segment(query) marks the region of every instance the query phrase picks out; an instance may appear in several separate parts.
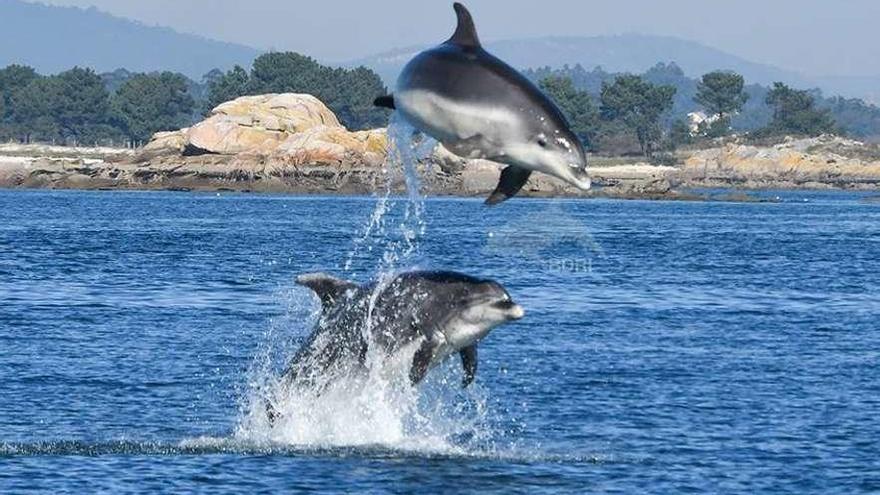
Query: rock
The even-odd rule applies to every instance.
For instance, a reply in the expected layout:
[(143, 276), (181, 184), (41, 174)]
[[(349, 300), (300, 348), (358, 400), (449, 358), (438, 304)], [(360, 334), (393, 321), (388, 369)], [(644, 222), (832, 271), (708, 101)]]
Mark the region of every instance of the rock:
[(477, 194), (483, 194), (494, 190), (497, 185), (499, 178), (501, 165), (487, 160), (468, 160), (466, 166), (461, 170), (462, 186), (463, 192), (470, 195)]
[(875, 184), (880, 178), (880, 160), (866, 159), (850, 155), (854, 150), (862, 150), (866, 147), (861, 143), (832, 136), (821, 136), (816, 138), (800, 139), (788, 139), (783, 143), (770, 147), (758, 147), (750, 145), (730, 143), (722, 147), (697, 151), (687, 159), (681, 172), (686, 181), (709, 183), (745, 184), (762, 186), (769, 182), (792, 184), (798, 186), (813, 183), (835, 184), (842, 181), (853, 183)]
[[(450, 152), (441, 144), (437, 144), (432, 153), (432, 161), (439, 166), (442, 171), (447, 174), (455, 174), (459, 173), (466, 168), (468, 161)], [(495, 169), (493, 172), (497, 172)]]
[(228, 155), (234, 155), (242, 153), (263, 154), (271, 153), (288, 135), (283, 132), (240, 124), (233, 118), (223, 115), (214, 115), (192, 127), (186, 134), (186, 145), (184, 155), (196, 155), (210, 153)]
[(286, 132), (291, 134), (301, 132), (315, 126), (342, 127), (334, 113), (317, 98), (309, 94), (283, 93), (240, 97), (222, 104), (212, 110), (211, 116), (224, 116), (228, 120), (242, 126), (258, 128), (270, 131)]
[(372, 166), (380, 166), (386, 156), (387, 136), (385, 129), (351, 132), (342, 127), (320, 125), (292, 135), (275, 148), (273, 156), (284, 160), (293, 165), (313, 164), (320, 165), (342, 164), (347, 160)]
[(149, 156), (174, 155), (179, 155), (183, 153), (187, 144), (187, 139), (186, 135), (190, 128), (185, 128), (176, 131), (158, 132), (153, 135), (148, 143), (141, 149), (141, 154)]
[(178, 154), (192, 155), (209, 154), (236, 155), (241, 153), (264, 155), (272, 154), (278, 146), (292, 136), (317, 127), (337, 129), (341, 132), (347, 132), (330, 109), (312, 95), (288, 93), (246, 96), (224, 103), (213, 109), (209, 117), (190, 128), (171, 132), (157, 133), (142, 150), (145, 155)]

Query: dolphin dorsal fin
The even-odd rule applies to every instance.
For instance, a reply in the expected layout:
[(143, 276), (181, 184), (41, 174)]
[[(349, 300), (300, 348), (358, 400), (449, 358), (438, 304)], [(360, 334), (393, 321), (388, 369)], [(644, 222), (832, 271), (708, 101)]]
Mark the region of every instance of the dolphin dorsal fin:
[(325, 273), (309, 273), (300, 275), (296, 279), (296, 283), (309, 288), (317, 294), (321, 301), (325, 310), (336, 303), (335, 302), (349, 290), (358, 287), (352, 282), (344, 280)]
[(476, 30), (472, 16), (465, 6), (458, 2), (454, 2), (453, 6), (457, 16), (457, 28), (453, 35), (447, 42), (459, 45), (464, 47), (477, 48), (481, 46)]

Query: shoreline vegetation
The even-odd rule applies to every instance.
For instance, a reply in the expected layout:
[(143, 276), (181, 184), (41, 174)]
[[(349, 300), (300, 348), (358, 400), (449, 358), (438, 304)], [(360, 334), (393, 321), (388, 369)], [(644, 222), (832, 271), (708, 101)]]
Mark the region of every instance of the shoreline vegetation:
[[(186, 191), (242, 191), (279, 193), (361, 195), (385, 190), (389, 177), (394, 192), (405, 190), (403, 171), (383, 167), (388, 139), (384, 128), (350, 132), (323, 102), (311, 95), (286, 93), (240, 97), (217, 106), (202, 122), (176, 131), (156, 133), (147, 145), (136, 149), (99, 147), (83, 148), (13, 143), (0, 145), (0, 188), (177, 190)], [(604, 197), (642, 199), (716, 199), (749, 201), (757, 199), (743, 192), (716, 197), (689, 192), (699, 188), (752, 189), (827, 189), (880, 190), (880, 147), (832, 135), (811, 138), (784, 138), (781, 143), (760, 145), (734, 137), (720, 138), (701, 146), (681, 147), (668, 157), (668, 164), (659, 165), (639, 156), (591, 156), (589, 173), (598, 187), (588, 192), (579, 192), (550, 177), (536, 174), (524, 189), (523, 196)], [(438, 145), (430, 156), (418, 164), (425, 195), (485, 196), (496, 186), (500, 165), (483, 160), (461, 160)]]
[[(385, 128), (390, 113), (372, 105), (373, 98), (387, 92), (378, 74), (367, 68), (344, 69), (325, 66), (307, 56), (290, 52), (273, 52), (257, 56), (249, 70), (238, 66), (226, 72), (210, 71), (200, 84), (172, 72), (137, 74), (122, 70), (104, 74), (77, 67), (54, 75), (42, 76), (29, 67), (14, 65), (0, 69), (0, 143), (0, 185), (7, 188), (223, 190), (309, 194), (368, 194), (385, 190), (390, 179), (394, 192), (404, 190), (403, 171), (383, 168), (388, 139)], [(688, 191), (697, 188), (757, 189), (828, 188), (871, 190), (880, 189), (880, 144), (869, 144), (880, 136), (880, 108), (858, 100), (828, 99), (815, 91), (794, 89), (780, 82), (767, 87), (750, 84), (739, 74), (719, 70), (691, 80), (675, 63), (659, 64), (641, 75), (588, 71), (579, 66), (524, 71), (556, 102), (591, 154), (588, 160), (595, 189), (584, 194), (541, 174), (534, 174), (522, 196), (574, 196), (662, 199), (704, 199)], [(423, 192), (429, 195), (486, 196), (498, 183), (499, 165), (482, 160), (462, 160), (438, 146), (420, 165)], [(74, 147), (51, 146), (32, 143), (58, 143)]]

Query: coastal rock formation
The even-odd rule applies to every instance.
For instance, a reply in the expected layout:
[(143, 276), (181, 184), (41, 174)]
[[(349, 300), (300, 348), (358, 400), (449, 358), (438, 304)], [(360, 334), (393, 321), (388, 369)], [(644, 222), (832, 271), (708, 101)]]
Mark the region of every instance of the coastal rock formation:
[(207, 118), (191, 127), (177, 131), (156, 133), (143, 150), (147, 155), (175, 154), (196, 155), (207, 154), (236, 155), (244, 153), (258, 155), (268, 155), (287, 140), (318, 127), (326, 129), (322, 132), (311, 135), (310, 141), (321, 141), (323, 136), (328, 136), (331, 144), (338, 142), (340, 134), (347, 131), (339, 122), (334, 113), (315, 97), (307, 94), (266, 94), (268, 95), (245, 96), (222, 104), (213, 109)]
[[(368, 193), (371, 187), (381, 187), (385, 172), (382, 167), (387, 154), (388, 138), (385, 128), (351, 132), (340, 124), (335, 115), (318, 98), (305, 94), (270, 94), (243, 97), (221, 104), (204, 120), (191, 127), (177, 131), (157, 133), (142, 150), (138, 161), (137, 182), (155, 185), (173, 183), (186, 188), (197, 187), (200, 181), (214, 187), (242, 188), (252, 190), (345, 190)], [(502, 165), (486, 160), (467, 160), (456, 156), (438, 144), (422, 166), (425, 186), (434, 193), (447, 192), (469, 195), (484, 195), (495, 188)], [(603, 182), (612, 172), (597, 175), (599, 185), (606, 184), (613, 193), (667, 192), (668, 182), (625, 176)], [(581, 193), (551, 177), (535, 174), (523, 190), (526, 195), (572, 195)], [(648, 166), (654, 173), (660, 169)]]
[[(331, 111), (314, 96), (299, 94), (246, 96), (217, 106), (207, 118), (189, 128), (157, 133), (142, 149), (70, 148), (39, 145), (0, 144), (0, 187), (222, 190), (307, 193), (370, 194), (390, 186), (394, 191), (404, 191), (405, 183), (401, 167), (384, 167), (389, 137), (385, 129), (348, 131)], [(775, 146), (759, 146), (737, 142), (679, 154), (682, 167), (656, 166), (619, 157), (595, 158), (589, 172), (596, 188), (585, 193), (543, 174), (534, 174), (523, 189), (522, 196), (603, 196), (633, 198), (700, 198), (675, 188), (700, 187), (788, 188), (880, 188), (880, 147), (831, 136), (806, 139), (789, 139)], [(484, 196), (495, 188), (502, 165), (490, 161), (461, 159), (438, 144), (430, 155), (418, 164), (424, 193)]]
[(387, 135), (384, 129), (351, 132), (340, 126), (317, 125), (302, 132), (296, 133), (291, 135), (273, 150), (272, 157), (293, 165), (318, 164), (336, 164), (340, 165), (347, 161), (354, 160), (359, 160), (368, 166), (380, 166), (385, 159), (387, 143)]
[(707, 185), (755, 187), (876, 187), (880, 182), (880, 155), (872, 156), (863, 143), (834, 136), (826, 135), (814, 138), (798, 139), (789, 138), (776, 146), (762, 147), (745, 144), (729, 143), (720, 147), (697, 151), (686, 159), (680, 175), (683, 181)]
[(187, 145), (187, 134), (189, 127), (175, 131), (158, 132), (153, 135), (152, 138), (141, 150), (144, 156), (156, 156), (166, 154), (183, 154)]

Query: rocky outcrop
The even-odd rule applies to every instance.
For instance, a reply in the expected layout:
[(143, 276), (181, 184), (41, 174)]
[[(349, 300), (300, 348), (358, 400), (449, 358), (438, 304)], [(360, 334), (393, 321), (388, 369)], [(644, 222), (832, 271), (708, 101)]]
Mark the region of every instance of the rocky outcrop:
[[(367, 194), (390, 187), (401, 192), (405, 187), (401, 167), (385, 166), (388, 137), (385, 129), (349, 132), (323, 103), (308, 94), (277, 94), (242, 97), (216, 107), (205, 120), (182, 130), (156, 133), (151, 141), (140, 150), (77, 149), (40, 146), (0, 145), (0, 187), (97, 188), (220, 190), (314, 193)], [(843, 187), (880, 188), (880, 148), (831, 136), (808, 139), (789, 139), (777, 146), (758, 146), (736, 142), (679, 156), (682, 167), (655, 166), (612, 157), (595, 160), (606, 165), (589, 169), (595, 188), (587, 194), (544, 174), (533, 174), (521, 194), (536, 196), (605, 196), (631, 198), (699, 199), (699, 196), (676, 192), (676, 188), (703, 187), (785, 188), (790, 187)], [(485, 196), (497, 185), (501, 164), (483, 160), (465, 160), (438, 146), (419, 163), (424, 193)]]
[(182, 155), (186, 148), (188, 142), (187, 137), (188, 127), (177, 131), (161, 132), (155, 133), (152, 138), (141, 150), (141, 158), (149, 158), (154, 156), (171, 155)]
[[(201, 155), (205, 154), (232, 155), (246, 154), (259, 156), (278, 155), (285, 157), (293, 153), (306, 152), (300, 158), (307, 160), (314, 159), (321, 163), (334, 164), (345, 158), (348, 152), (363, 153), (384, 149), (384, 133), (376, 131), (349, 133), (339, 122), (334, 113), (315, 97), (307, 94), (268, 94), (242, 97), (222, 104), (213, 109), (207, 118), (191, 127), (177, 131), (157, 133), (143, 149), (146, 158), (165, 155)], [(376, 156), (365, 158), (375, 161)]]
[(366, 166), (380, 167), (386, 157), (387, 137), (385, 129), (351, 132), (340, 126), (317, 125), (302, 132), (291, 135), (273, 150), (271, 157), (292, 165), (320, 164), (333, 165), (340, 165), (346, 162), (357, 161), (361, 162)]
[(680, 182), (692, 185), (723, 186), (734, 186), (758, 188), (771, 187), (817, 187), (872, 188), (880, 185), (880, 155), (875, 157), (868, 153), (869, 147), (859, 142), (828, 135), (815, 138), (801, 139), (787, 139), (783, 143), (768, 147), (737, 143), (729, 143), (720, 147), (697, 151), (686, 159), (679, 175)]
[[(206, 119), (187, 129), (157, 133), (142, 150), (136, 183), (164, 184), (170, 182), (191, 187), (200, 180), (214, 187), (225, 182), (225, 187), (301, 191), (343, 190), (351, 192), (368, 192), (367, 187), (381, 186), (387, 172), (382, 167), (386, 159), (388, 140), (386, 129), (351, 132), (341, 125), (335, 115), (319, 99), (303, 94), (275, 94), (243, 97), (217, 106)], [(424, 183), (432, 192), (471, 195), (484, 195), (496, 187), (500, 172), (500, 164), (482, 160), (464, 160), (438, 145), (423, 163)], [(651, 175), (647, 181), (635, 174), (616, 176), (614, 172), (597, 175), (598, 184), (607, 183), (609, 191), (639, 194), (645, 191), (668, 192), (668, 182), (658, 181)], [(536, 173), (524, 189), (524, 194), (543, 195), (580, 195), (584, 194), (553, 178)], [(665, 170), (649, 167), (652, 173), (666, 174)]]

